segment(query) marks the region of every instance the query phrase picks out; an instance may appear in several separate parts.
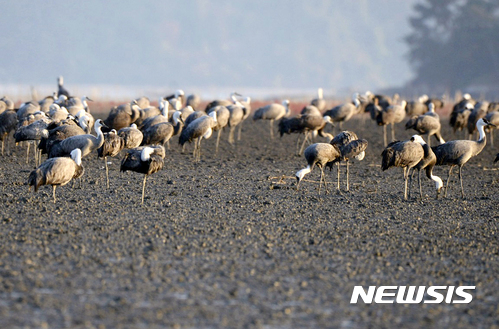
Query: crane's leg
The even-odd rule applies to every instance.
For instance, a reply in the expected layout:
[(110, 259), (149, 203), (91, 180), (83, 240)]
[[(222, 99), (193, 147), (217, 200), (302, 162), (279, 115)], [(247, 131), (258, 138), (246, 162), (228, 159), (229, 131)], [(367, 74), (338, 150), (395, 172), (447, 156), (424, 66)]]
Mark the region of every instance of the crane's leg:
[(55, 204), (56, 202), (56, 193), (55, 195), (56, 189), (56, 185), (52, 185), (53, 189), (53, 200)]
[(453, 168), (453, 166), (451, 166), (449, 170), (448, 177), (446, 185), (445, 192), (444, 196), (447, 197), (448, 188), (451, 175), (451, 172)]
[(340, 161), (338, 161), (337, 164), (337, 190), (340, 191)]
[(4, 151), (5, 137), (2, 139), (2, 152), (1, 150), (2, 157), (4, 155)]
[(170, 150), (170, 140), (168, 140), (167, 143), (167, 149)]
[(144, 175), (144, 177), (142, 189), (142, 195), (141, 204), (145, 203), (144, 202), (145, 187), (146, 183), (147, 175)]
[(462, 196), (463, 200), (465, 198), (463, 186), (462, 175), (462, 166), (459, 166), (459, 176), (461, 188)]
[(391, 126), (392, 140), (392, 142), (395, 141), (394, 123), (392, 123)]
[(300, 156), (298, 155), (300, 155), (299, 150), (299, 143), (301, 134), (298, 134), (298, 138), (297, 138), (295, 151), (296, 155)]
[(494, 142), (493, 133), (494, 130), (491, 126), (490, 131), (490, 142), (492, 147), (494, 146)]
[(418, 179), (419, 183), (420, 195), (422, 201), (423, 198), (422, 188), (421, 181), (421, 172), (422, 171), (418, 170)]
[(238, 126), (238, 132), (237, 141), (240, 141), (241, 140), (241, 136), (242, 124), (244, 121), (241, 121)]
[(324, 174), (324, 169), (325, 168), (321, 167), (321, 175), (323, 178), (325, 189), (326, 191), (326, 195), (329, 191), (327, 186), (326, 177)]
[(322, 168), (321, 169), (321, 173), (319, 185), (319, 194), (320, 196), (322, 182), (323, 178), (323, 173), (324, 175)]
[(234, 131), (235, 127), (230, 127), (229, 130), (229, 138), (228, 140), (230, 144), (234, 144)]
[(298, 155), (301, 155), (302, 154), (305, 147), (305, 144), (308, 139), (309, 133), (310, 132), (305, 132), (305, 137), (303, 142), (300, 148)]
[(349, 162), (347, 159), (346, 164), (346, 170), (347, 182), (347, 186), (346, 191), (349, 191)]
[(386, 135), (387, 131), (386, 133), (387, 128), (386, 127), (388, 126), (384, 125), (383, 128), (384, 145), (385, 148), (387, 145), (387, 137)]
[(28, 164), (30, 146), (30, 142), (27, 142), (27, 147), (26, 160), (26, 164)]
[(220, 139), (221, 135), (222, 129), (219, 129), (218, 131), (216, 143), (216, 154), (218, 154), (219, 144)]
[(407, 167), (405, 167), (403, 168), (404, 172), (404, 185), (405, 183), (404, 199), (407, 200), (408, 198), (407, 194), (408, 186), (408, 180)]
[(274, 120), (272, 118), (270, 121), (269, 119), (270, 127), (270, 136), (272, 140), (274, 138), (273, 131), (273, 124)]
[(198, 140), (198, 157), (197, 161), (199, 162), (201, 158), (201, 142), (202, 138), (201, 136)]
[(104, 159), (105, 164), (106, 176), (106, 185), (109, 190), (109, 182), (108, 169), (107, 156), (105, 156)]

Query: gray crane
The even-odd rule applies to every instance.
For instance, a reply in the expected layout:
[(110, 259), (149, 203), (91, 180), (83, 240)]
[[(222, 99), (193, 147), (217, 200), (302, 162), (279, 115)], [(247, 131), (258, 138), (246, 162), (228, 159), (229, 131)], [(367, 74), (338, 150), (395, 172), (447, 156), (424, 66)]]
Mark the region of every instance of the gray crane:
[(211, 137), (213, 130), (217, 126), (217, 121), (216, 112), (212, 112), (208, 115), (206, 115), (196, 119), (190, 123), (183, 129), (179, 139), (179, 144), (183, 146), (186, 142), (190, 142), (195, 140), (195, 146), (193, 154), (195, 161), (200, 161), (201, 153), (201, 141), (203, 138), (207, 139)]
[(9, 149), (10, 154), (9, 140), (8, 138), (10, 133), (15, 130), (18, 124), (18, 118), (16, 113), (14, 109), (8, 109), (0, 114), (0, 138), (2, 141), (2, 155), (4, 155), (4, 148), (6, 138), (7, 140), (7, 145)]
[(359, 113), (360, 107), (360, 102), (358, 98), (360, 96), (356, 92), (352, 97), (352, 102), (347, 103), (336, 106), (329, 110), (324, 113), (324, 116), (329, 116), (333, 122), (339, 122), (339, 127), (341, 131), (343, 123), (351, 119), (355, 114)]
[(116, 129), (118, 132), (120, 128), (128, 127), (137, 120), (140, 116), (140, 107), (132, 101), (131, 103), (122, 104), (116, 107), (112, 108), (108, 116), (104, 121), (105, 124), (112, 129)]
[(304, 155), (307, 162), (307, 167), (300, 170), (295, 174), (297, 181), (296, 189), (298, 190), (300, 183), (304, 176), (312, 171), (316, 164), (321, 170), (321, 175), (319, 185), (319, 195), (321, 188), (322, 183), (324, 180), (324, 185), (327, 192), (327, 187), (326, 180), (324, 176), (324, 168), (326, 164), (332, 162), (336, 160), (341, 156), (340, 151), (337, 146), (327, 143), (316, 143), (307, 147), (304, 152)]
[(142, 193), (141, 204), (144, 203), (145, 188), (147, 176), (152, 174), (162, 169), (164, 164), (165, 151), (162, 146), (158, 146), (152, 147), (147, 146), (130, 149), (127, 152), (121, 163), (120, 170), (121, 172), (132, 171), (139, 173), (144, 174), (144, 178), (142, 188)]
[(377, 114), (376, 121), (379, 126), (383, 126), (384, 145), (387, 146), (386, 126), (389, 124), (391, 125), (392, 141), (396, 140), (395, 139), (394, 125), (401, 122), (405, 117), (406, 112), (405, 111), (406, 102), (404, 99), (399, 106), (398, 104), (388, 106), (388, 107), (382, 109), (382, 111)]
[(273, 129), (273, 122), (289, 115), (290, 112), (289, 107), (289, 100), (283, 100), (281, 104), (270, 104), (260, 108), (255, 111), (253, 118), (255, 121), (261, 119), (265, 120), (269, 120), (270, 126), (270, 136), (272, 140), (274, 138)]
[[(36, 140), (36, 146), (38, 146), (39, 141), (43, 138), (48, 138), (49, 132), (47, 128), (51, 122), (49, 118), (45, 118), (35, 121), (30, 124), (26, 126), (22, 126), (17, 129), (14, 134), (14, 138), (17, 143), (24, 141), (28, 142), (26, 157), (26, 165), (29, 161), (29, 156), (30, 144), (35, 144)], [(37, 147), (33, 147), (34, 151), (35, 166), (39, 166), (39, 157), (41, 159), (41, 155)]]
[(323, 97), (323, 90), (322, 88), (318, 88), (317, 94), (317, 98), (313, 99), (310, 104), (316, 107), (321, 112), (323, 112), (326, 108), (327, 105), (325, 100)]
[(477, 121), (476, 126), (479, 133), (479, 137), (478, 141), (464, 140), (453, 140), (432, 148), (436, 156), (437, 160), (436, 165), (450, 165), (445, 191), (445, 198), (447, 195), (450, 177), (453, 167), (457, 165), (459, 168), (459, 177), (463, 199), (465, 198), (462, 177), (462, 167), (473, 157), (477, 155), (482, 151), (486, 144), (486, 137), (484, 129), (486, 126), (493, 127), (495, 126), (484, 119), (482, 118)]
[(213, 131), (217, 131), (216, 150), (215, 154), (218, 154), (219, 144), (220, 139), (223, 128), (225, 128), (229, 123), (231, 113), (227, 108), (227, 107), (219, 105), (220, 106), (216, 106), (209, 109), (209, 113), (214, 112), (216, 113), (216, 126)]
[(349, 191), (349, 164), (351, 159), (355, 159), (359, 161), (363, 160), (365, 156), (365, 151), (368, 145), (368, 141), (364, 139), (359, 139), (355, 133), (351, 131), (343, 131), (333, 138), (329, 143), (335, 146), (340, 150), (340, 157), (334, 161), (327, 164), (328, 167), (332, 168), (332, 166), (336, 161), (338, 166), (337, 179), (337, 186), (338, 192), (340, 189), (340, 169), (341, 161), (346, 161), (346, 166), (347, 186), (346, 191)]
[(58, 84), (57, 98), (58, 97), (62, 95), (63, 95), (69, 98), (70, 97), (70, 93), (63, 87), (64, 81), (63, 76), (59, 76), (57, 80)]
[(436, 164), (436, 157), (433, 151), (429, 145), (423, 140), (421, 136), (417, 135), (413, 135), (411, 138), (411, 141), (420, 143), (423, 147), (424, 153), (423, 159), (415, 166), (413, 167), (413, 171), (410, 177), (409, 190), (412, 184), (412, 176), (415, 170), (419, 171), (418, 172), (418, 178), (420, 194), (421, 200), (423, 197), (421, 181), (421, 170), (425, 170), (427, 177), (435, 182), (436, 190), (436, 200), (440, 194), (443, 187), (443, 182), (439, 176), (433, 175), (433, 169)]
[(410, 169), (417, 165), (424, 157), (424, 151), (422, 145), (415, 141), (410, 140), (408, 141), (396, 141), (392, 142), (386, 147), (382, 153), (382, 170), (384, 171), (392, 167), (399, 167), (403, 168), (404, 182), (405, 184), (404, 197), (406, 201), (408, 197), (408, 176)]
[(101, 127), (106, 127), (102, 120), (98, 118), (94, 125), (94, 129), (97, 135), (97, 137), (90, 134), (80, 135), (73, 136), (65, 139), (58, 143), (56, 143), (52, 146), (48, 155), (49, 158), (64, 156), (69, 156), (71, 151), (77, 148), (81, 150), (83, 157), (91, 153), (101, 147), (104, 142), (104, 136), (102, 132)]
[(54, 123), (47, 128), (49, 130), (49, 134), (47, 138), (42, 138), (40, 141), (39, 148), (43, 154), (49, 154), (51, 149), (53, 145), (58, 143), (63, 140), (72, 136), (80, 135), (84, 135), (85, 133), (81, 127), (73, 120), (75, 119), (71, 117), (67, 119), (60, 122)]
[(125, 143), (124, 139), (117, 134), (116, 130), (112, 129), (110, 132), (104, 133), (104, 143), (97, 149), (98, 157), (104, 159), (106, 174), (106, 187), (109, 188), (109, 172), (108, 168), (107, 157), (114, 157), (119, 154), (124, 147)]
[(124, 148), (127, 149), (135, 148), (141, 145), (143, 138), (143, 133), (138, 129), (136, 124), (134, 123), (129, 127), (125, 127), (121, 129), (118, 131), (118, 135), (124, 140)]
[(431, 145), (430, 139), (432, 135), (442, 144), (446, 143), (441, 134), (441, 124), (439, 118), (429, 114), (430, 112), (422, 115), (417, 116), (413, 116), (406, 122), (405, 129), (413, 129), (417, 131), (421, 135), (428, 135), (428, 145)]
[(28, 179), (28, 185), (30, 190), (32, 185), (36, 193), (41, 185), (52, 185), (53, 189), (53, 196), (54, 204), (56, 201), (56, 186), (63, 186), (73, 179), (77, 179), (83, 175), (84, 171), (81, 161), (81, 149), (75, 149), (71, 151), (70, 158), (66, 157), (56, 157), (48, 159), (44, 162), (36, 169), (31, 172)]

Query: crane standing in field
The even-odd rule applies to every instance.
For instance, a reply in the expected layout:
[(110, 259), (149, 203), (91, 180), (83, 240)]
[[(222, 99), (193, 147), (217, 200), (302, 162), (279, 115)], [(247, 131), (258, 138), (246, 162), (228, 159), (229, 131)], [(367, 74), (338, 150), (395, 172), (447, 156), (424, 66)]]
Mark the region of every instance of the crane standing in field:
[(81, 177), (84, 172), (81, 162), (81, 149), (76, 149), (71, 152), (71, 158), (63, 157), (57, 157), (48, 159), (44, 162), (36, 169), (31, 172), (28, 179), (29, 190), (34, 185), (34, 191), (37, 192), (39, 187), (43, 185), (52, 185), (53, 189), (53, 199), (55, 204), (56, 198), (55, 192), (57, 186), (63, 186), (73, 179)]
[(404, 174), (405, 189), (404, 194), (404, 199), (407, 200), (408, 196), (408, 174), (411, 168), (417, 165), (424, 157), (424, 151), (422, 145), (415, 141), (410, 140), (408, 141), (398, 141), (392, 142), (386, 147), (382, 153), (382, 170), (384, 171), (392, 167), (399, 167), (403, 168)]
[(473, 157), (477, 155), (482, 151), (486, 144), (486, 137), (484, 129), (486, 127), (496, 127), (485, 119), (482, 118), (477, 121), (476, 126), (479, 132), (479, 137), (478, 141), (464, 140), (453, 140), (440, 145), (433, 148), (433, 151), (437, 159), (436, 165), (450, 165), (445, 191), (445, 197), (447, 196), (449, 181), (453, 167), (457, 165), (459, 168), (459, 177), (462, 195), (463, 200), (465, 198), (462, 177), (462, 167)]
[(144, 174), (144, 178), (143, 182), (141, 204), (144, 203), (145, 188), (147, 176), (152, 174), (162, 169), (164, 164), (165, 150), (163, 146), (159, 146), (151, 147), (148, 146), (144, 147), (140, 147), (128, 150), (121, 163), (120, 172), (132, 171)]

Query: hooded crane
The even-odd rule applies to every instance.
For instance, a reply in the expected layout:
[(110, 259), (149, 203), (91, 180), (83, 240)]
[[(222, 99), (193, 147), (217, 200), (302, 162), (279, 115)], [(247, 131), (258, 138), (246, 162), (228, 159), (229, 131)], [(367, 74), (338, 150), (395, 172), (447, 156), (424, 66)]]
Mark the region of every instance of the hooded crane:
[(203, 138), (207, 139), (211, 137), (213, 130), (217, 126), (217, 121), (216, 112), (212, 112), (208, 115), (206, 115), (196, 119), (190, 123), (187, 127), (183, 129), (179, 139), (179, 144), (183, 146), (186, 142), (190, 142), (196, 140), (194, 149), (193, 154), (196, 162), (200, 161), (201, 153), (201, 141)]
[(39, 148), (42, 154), (50, 154), (50, 151), (53, 145), (57, 144), (61, 141), (72, 136), (82, 135), (86, 134), (81, 127), (75, 122), (73, 117), (69, 117), (69, 118), (60, 122), (53, 123), (47, 127), (49, 131), (48, 137), (40, 140)]
[(31, 172), (28, 179), (28, 185), (30, 190), (33, 185), (35, 193), (41, 185), (52, 185), (53, 189), (53, 196), (54, 204), (56, 201), (55, 191), (57, 186), (63, 186), (73, 179), (77, 179), (83, 175), (84, 171), (81, 161), (81, 149), (76, 149), (71, 151), (70, 158), (66, 157), (57, 157), (48, 159), (44, 162), (36, 169)]
[(110, 129), (116, 129), (118, 132), (120, 128), (128, 127), (137, 120), (140, 116), (140, 107), (132, 101), (131, 103), (122, 104), (117, 107), (113, 107), (104, 122)]
[(385, 108), (377, 114), (376, 121), (379, 126), (383, 126), (383, 131), (384, 143), (385, 147), (387, 145), (386, 126), (389, 124), (391, 124), (392, 141), (396, 140), (395, 139), (394, 125), (401, 122), (405, 117), (406, 111), (405, 113), (406, 102), (407, 101), (403, 100), (400, 105), (391, 105)]
[(329, 116), (333, 122), (339, 122), (340, 129), (342, 129), (343, 122), (350, 120), (353, 116), (359, 112), (360, 102), (358, 98), (360, 96), (356, 92), (352, 97), (352, 102), (347, 103), (339, 105), (325, 112), (323, 116)]
[(273, 122), (289, 115), (290, 110), (289, 109), (289, 100), (283, 100), (281, 104), (270, 104), (266, 106), (260, 108), (255, 111), (253, 118), (255, 121), (260, 119), (269, 120), (270, 126), (270, 136), (272, 140), (274, 138), (273, 129)]
[(337, 186), (338, 192), (340, 189), (340, 161), (346, 161), (346, 166), (347, 186), (346, 191), (349, 191), (349, 159), (355, 159), (360, 161), (364, 159), (365, 155), (365, 151), (368, 145), (368, 141), (364, 139), (358, 139), (357, 135), (353, 132), (349, 131), (343, 131), (332, 139), (330, 143), (335, 146), (340, 150), (340, 156), (335, 162), (328, 163), (328, 167), (332, 168), (331, 167), (336, 161), (338, 166), (337, 181)]
[[(28, 144), (26, 156), (26, 165), (29, 161), (29, 154), (30, 144), (38, 141), (35, 146), (38, 146), (39, 142), (42, 138), (48, 138), (49, 132), (47, 129), (48, 125), (51, 123), (50, 119), (45, 117), (41, 119), (36, 121), (35, 121), (28, 125), (19, 127), (14, 134), (14, 136), (16, 143), (27, 140)], [(41, 154), (39, 154), (38, 147), (34, 147), (35, 166), (39, 166), (39, 157), (41, 161)]]
[(16, 113), (14, 109), (8, 109), (6, 110), (0, 114), (0, 138), (2, 141), (2, 155), (4, 155), (4, 151), (5, 139), (7, 139), (8, 148), (10, 153), (10, 150), (8, 137), (11, 132), (15, 130), (18, 124), (18, 118)]
[(243, 120), (247, 112), (247, 111), (241, 103), (237, 101), (236, 104), (232, 104), (227, 106), (226, 108), (228, 109), (230, 114), (229, 119), (227, 124), (229, 128), (229, 138), (228, 140), (230, 144), (234, 144), (235, 140), (234, 139), (234, 132), (237, 126), (242, 123)]
[(410, 169), (416, 166), (424, 157), (424, 151), (422, 145), (415, 141), (410, 140), (408, 141), (398, 141), (392, 142), (386, 147), (382, 153), (382, 170), (384, 171), (392, 167), (402, 167), (404, 172), (404, 178), (405, 186), (404, 199), (407, 200), (408, 194), (408, 176)]
[(241, 136), (242, 126), (243, 122), (251, 115), (251, 109), (252, 111), (251, 104), (251, 98), (249, 97), (245, 97), (240, 103), (243, 107), (244, 114), (242, 120), (238, 125), (238, 130), (237, 141), (239, 141), (241, 140)]
[(323, 97), (323, 90), (322, 88), (318, 88), (317, 94), (317, 98), (313, 99), (310, 104), (316, 107), (321, 112), (323, 112), (326, 108), (327, 105), (325, 100)]
[(101, 147), (97, 148), (98, 157), (103, 158), (105, 163), (106, 177), (106, 187), (109, 188), (109, 178), (107, 156), (114, 157), (119, 154), (122, 149), (126, 146), (124, 141), (117, 133), (114, 129), (109, 132), (103, 134), (104, 136), (104, 142)]
[(486, 144), (486, 136), (484, 130), (485, 127), (490, 126), (494, 127), (494, 125), (490, 123), (485, 119), (479, 119), (476, 124), (476, 126), (479, 132), (479, 137), (478, 141), (462, 140), (453, 140), (440, 145), (433, 148), (433, 151), (437, 159), (436, 165), (449, 165), (450, 167), (447, 181), (445, 189), (445, 198), (447, 195), (449, 182), (452, 170), (455, 165), (459, 166), (459, 177), (463, 199), (465, 198), (462, 180), (462, 167), (473, 157), (477, 155), (482, 151)]
[(105, 126), (101, 119), (97, 119), (94, 125), (94, 129), (97, 135), (97, 137), (90, 134), (80, 135), (74, 136), (67, 138), (56, 144), (52, 146), (48, 155), (49, 158), (64, 156), (68, 156), (72, 150), (77, 148), (81, 150), (83, 157), (91, 153), (101, 147), (104, 142), (104, 136), (100, 128)]
[(209, 109), (209, 113), (214, 112), (216, 113), (217, 124), (215, 128), (214, 127), (214, 131), (217, 131), (216, 150), (215, 154), (218, 154), (219, 144), (220, 139), (223, 128), (227, 126), (228, 125), (231, 113), (230, 112), (225, 106), (216, 106)]
[(128, 150), (121, 163), (120, 172), (132, 171), (144, 174), (144, 177), (142, 189), (142, 194), (141, 205), (144, 201), (145, 188), (147, 176), (156, 172), (162, 169), (164, 164), (165, 151), (162, 146), (151, 147), (147, 146), (145, 147), (140, 147)]
[(57, 80), (58, 84), (57, 98), (58, 97), (62, 95), (63, 95), (69, 98), (70, 96), (69, 92), (64, 88), (63, 83), (64, 83), (63, 76), (59, 76)]
[(430, 112), (422, 115), (416, 116), (412, 116), (407, 122), (404, 129), (413, 129), (417, 131), (421, 135), (428, 135), (428, 145), (431, 145), (430, 139), (433, 134), (439, 143), (443, 144), (446, 141), (442, 138), (441, 131), (441, 124), (439, 118), (429, 114)]
[(132, 123), (130, 127), (125, 127), (121, 129), (118, 131), (118, 135), (124, 140), (124, 148), (127, 149), (135, 148), (141, 145), (143, 138), (143, 133), (138, 129), (136, 124)]
[(326, 180), (324, 176), (324, 168), (327, 163), (334, 162), (341, 156), (340, 151), (337, 146), (326, 143), (316, 143), (307, 147), (304, 152), (304, 155), (307, 162), (307, 167), (298, 171), (295, 175), (297, 180), (297, 184), (296, 188), (298, 191), (300, 183), (304, 176), (312, 171), (316, 164), (321, 170), (321, 175), (319, 185), (319, 195), (323, 180), (327, 192), (327, 187)]
[(440, 177), (433, 175), (433, 169), (436, 164), (436, 157), (433, 151), (429, 145), (425, 142), (421, 136), (417, 135), (413, 135), (411, 138), (411, 141), (420, 143), (423, 147), (424, 153), (423, 159), (415, 166), (414, 165), (413, 170), (410, 180), (409, 189), (412, 184), (412, 176), (415, 170), (419, 171), (418, 172), (418, 178), (420, 194), (421, 200), (423, 197), (421, 182), (421, 170), (424, 169), (428, 178), (435, 181), (436, 187), (436, 200), (440, 194), (441, 190), (443, 186), (443, 182)]

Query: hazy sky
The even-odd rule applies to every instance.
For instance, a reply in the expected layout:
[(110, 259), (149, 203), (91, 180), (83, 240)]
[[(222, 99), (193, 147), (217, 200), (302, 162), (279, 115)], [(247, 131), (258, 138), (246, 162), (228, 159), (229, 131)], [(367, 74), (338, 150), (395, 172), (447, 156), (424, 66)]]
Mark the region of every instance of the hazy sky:
[(153, 86), (175, 89), (230, 87), (309, 89), (321, 87), (333, 94), (353, 90), (372, 90), (401, 85), (411, 78), (411, 71), (406, 59), (407, 48), (402, 38), (409, 33), (408, 18), (416, 1), (381, 0), (373, 1), (364, 0), (352, 1), (335, 0), (289, 1), (282, 0), (230, 1), (194, 0), (172, 1), (35, 1), (17, 0), (1, 2), (0, 9), (2, 13), (0, 41), (0, 84), (55, 84), (57, 75), (64, 75), (66, 86), (87, 84), (137, 86)]

